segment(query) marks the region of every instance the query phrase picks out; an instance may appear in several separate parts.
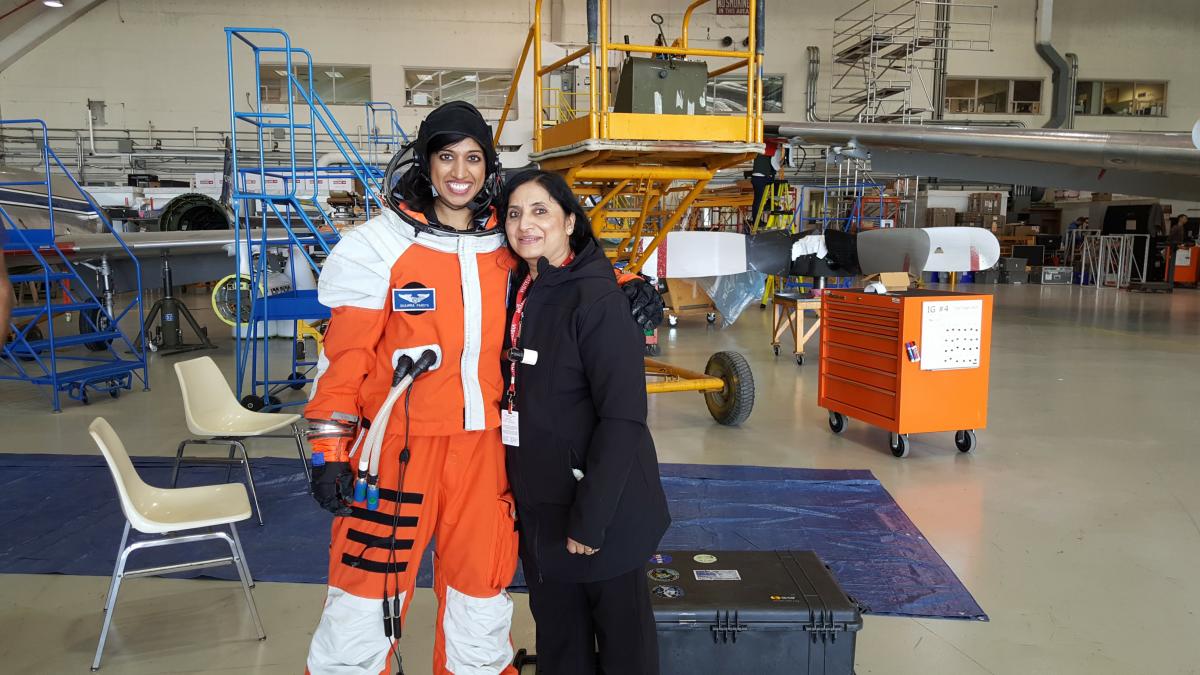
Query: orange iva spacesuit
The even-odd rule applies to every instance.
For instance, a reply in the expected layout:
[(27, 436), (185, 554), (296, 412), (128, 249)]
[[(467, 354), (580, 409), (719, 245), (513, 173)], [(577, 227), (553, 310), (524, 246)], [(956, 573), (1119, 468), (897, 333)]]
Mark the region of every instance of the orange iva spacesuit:
[[(385, 672), (393, 638), (384, 633), (384, 607), (395, 595), (406, 613), (424, 548), (435, 537), (435, 590), (439, 604), (434, 652), (434, 673), (513, 674), (510, 632), (512, 601), (504, 590), (513, 577), (517, 556), (513, 501), (506, 478), (498, 412), (502, 389), (501, 363), (506, 295), (513, 260), (493, 216), (480, 232), (444, 233), (412, 225), (426, 222), (422, 214), (386, 210), (343, 236), (324, 265), (319, 282), (319, 300), (333, 309), (312, 395), (304, 414), (311, 420), (361, 420), (363, 425), (387, 423), (379, 470), (380, 500), (375, 511), (355, 502), (350, 515), (333, 519), (328, 588), (324, 612), (312, 640), (307, 665), (314, 675)], [(438, 353), (437, 365), (412, 383), (406, 421), (404, 398), (387, 420), (374, 419), (392, 384), (393, 365), (403, 353), (415, 359), (427, 348)], [(350, 443), (313, 443), (327, 462), (346, 461)]]

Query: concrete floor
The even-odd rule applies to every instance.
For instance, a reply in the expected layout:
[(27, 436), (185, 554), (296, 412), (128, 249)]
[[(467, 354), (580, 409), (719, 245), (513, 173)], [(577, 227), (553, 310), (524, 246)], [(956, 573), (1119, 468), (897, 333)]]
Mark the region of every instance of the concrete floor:
[[(742, 429), (715, 426), (697, 395), (675, 394), (652, 398), (650, 420), (662, 461), (871, 469), (917, 524), (991, 616), (991, 623), (868, 617), (858, 643), (857, 672), (861, 674), (1200, 673), (1200, 576), (1194, 572), (1200, 556), (1200, 443), (1200, 377), (1200, 292), (1146, 295), (1071, 287), (997, 287), (988, 429), (979, 434), (980, 449), (971, 456), (956, 453), (950, 434), (915, 436), (911, 457), (898, 461), (886, 450), (886, 433), (852, 421), (844, 436), (831, 435), (817, 403), (815, 348), (804, 368), (770, 354), (767, 315), (753, 308), (731, 329), (717, 329), (691, 317), (664, 338), (666, 361), (700, 366), (711, 352), (730, 348), (745, 353), (753, 366), (758, 396), (754, 413)], [(257, 643), (234, 583), (143, 579), (126, 584), (102, 669), (109, 673), (299, 672), (322, 604), (322, 586), (261, 583), (255, 593), (270, 639)], [(0, 443), (6, 452), (93, 453), (85, 425), (96, 415), (108, 417), (134, 454), (169, 454), (186, 431), (170, 361), (188, 357), (155, 358), (151, 370), (153, 391), (69, 406), (54, 416), (40, 390), (0, 382)], [(0, 671), (16, 673), (83, 672), (89, 664), (100, 626), (105, 577), (0, 576)], [(431, 592), (418, 590), (402, 644), (408, 674), (428, 673), (433, 605)], [(532, 645), (532, 622), (519, 595), (514, 640), (518, 646)], [(214, 356), (232, 370), (231, 341), (223, 341)], [(291, 449), (283, 443), (263, 450), (286, 457)], [(207, 297), (190, 294), (187, 304), (203, 309)]]

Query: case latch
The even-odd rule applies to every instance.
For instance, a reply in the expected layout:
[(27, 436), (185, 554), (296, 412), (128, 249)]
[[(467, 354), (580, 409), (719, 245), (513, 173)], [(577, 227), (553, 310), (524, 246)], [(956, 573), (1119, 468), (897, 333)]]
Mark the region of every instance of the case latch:
[(736, 643), (738, 633), (748, 630), (748, 626), (739, 622), (738, 611), (735, 610), (731, 619), (729, 611), (724, 611), (724, 617), (719, 609), (716, 613), (715, 621), (711, 628), (714, 644), (731, 642)]

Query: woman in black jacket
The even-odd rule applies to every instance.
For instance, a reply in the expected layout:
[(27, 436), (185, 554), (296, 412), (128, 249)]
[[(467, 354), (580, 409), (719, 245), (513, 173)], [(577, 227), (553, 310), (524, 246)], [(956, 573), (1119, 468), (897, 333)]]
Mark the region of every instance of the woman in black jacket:
[(599, 646), (601, 670), (606, 674), (655, 675), (659, 672), (655, 629), (644, 568), (670, 522), (652, 439), (646, 424), (647, 406), (643, 358), (644, 340), (582, 207), (561, 176), (539, 171), (523, 171), (506, 185), (503, 213), (509, 245), (520, 259), (509, 301), (510, 329), (506, 346), (510, 361), (503, 364), (509, 389), (502, 402), (507, 469), (517, 503), (521, 554), (537, 631), (538, 672), (547, 675), (589, 675), (596, 670), (595, 647)]

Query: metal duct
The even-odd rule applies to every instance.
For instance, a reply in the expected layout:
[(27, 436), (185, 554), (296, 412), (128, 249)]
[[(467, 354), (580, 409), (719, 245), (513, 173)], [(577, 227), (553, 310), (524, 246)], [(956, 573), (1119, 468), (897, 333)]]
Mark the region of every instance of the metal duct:
[(1078, 77), (1079, 61), (1077, 54), (1071, 53), (1067, 53), (1065, 56), (1070, 66), (1070, 76), (1067, 89), (1070, 95), (1071, 99), (1067, 108), (1068, 113), (1066, 127), (1073, 130), (1075, 123), (1075, 105), (1074, 97), (1077, 86)]
[(1042, 128), (1061, 128), (1066, 126), (1074, 92), (1067, 87), (1070, 81), (1070, 65), (1050, 43), (1052, 26), (1053, 0), (1039, 0), (1036, 18), (1036, 27), (1035, 48), (1040, 57), (1051, 67), (1052, 76), (1051, 117)]
[(588, 43), (594, 45), (598, 43), (599, 39), (599, 0), (588, 0), (586, 9), (587, 13), (587, 25)]
[(756, 24), (754, 28), (755, 32), (756, 52), (759, 56), (763, 55), (765, 51), (765, 0), (756, 0)]
[(1155, 172), (1185, 176), (1200, 176), (1200, 151), (1194, 146), (1189, 133), (1095, 132), (966, 127), (839, 123), (780, 122), (764, 124), (764, 133), (790, 138), (797, 137), (811, 144), (844, 144), (853, 139), (860, 147), (975, 156), (989, 158), (1024, 160), (1074, 166), (1142, 172)]
[(807, 122), (822, 122), (827, 121), (817, 116), (816, 110), (817, 102), (818, 82), (820, 71), (820, 51), (818, 46), (807, 46), (806, 104), (805, 115)]

